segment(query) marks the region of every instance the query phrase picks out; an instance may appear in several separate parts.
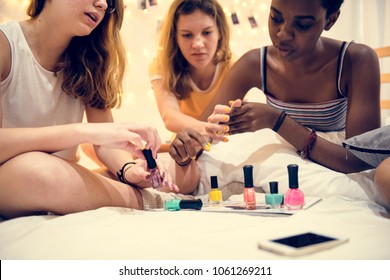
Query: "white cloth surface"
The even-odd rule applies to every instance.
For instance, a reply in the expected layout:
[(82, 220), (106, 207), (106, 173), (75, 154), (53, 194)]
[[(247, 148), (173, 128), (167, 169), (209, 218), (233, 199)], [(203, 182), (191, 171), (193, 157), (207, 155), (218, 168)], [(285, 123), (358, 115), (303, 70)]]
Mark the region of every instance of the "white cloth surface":
[[(300, 158), (296, 153), (295, 149), (269, 129), (252, 133), (230, 136), (230, 142), (213, 145), (210, 152), (205, 152), (199, 160), (202, 176), (201, 183), (197, 194), (203, 198), (207, 197), (210, 176), (217, 174), (220, 188), (223, 192), (242, 192), (243, 173), (242, 166), (246, 164), (254, 164), (254, 185), (268, 193), (268, 181), (279, 181), (279, 193), (284, 193), (288, 188), (287, 164), (294, 163), (299, 165), (299, 184), (305, 195), (322, 197), (322, 201), (291, 216), (281, 215), (250, 215), (231, 213), (218, 213), (192, 210), (168, 211), (143, 211), (110, 207), (63, 216), (38, 216), (18, 218), (0, 222), (0, 259), (85, 259), (150, 260), (157, 259), (206, 260), (222, 259), (229, 260), (242, 259), (290, 259), (266, 251), (260, 250), (257, 245), (258, 240), (310, 230), (320, 233), (349, 237), (349, 242), (336, 247), (296, 258), (297, 259), (327, 259), (331, 260), (346, 259), (390, 259), (390, 214), (382, 207), (374, 202), (375, 188), (372, 178), (374, 170), (346, 175), (333, 171), (314, 163)], [(340, 144), (343, 138), (342, 133), (322, 135)]]
[(158, 212), (133, 210), (120, 208), (106, 208), (58, 217), (50, 216), (19, 218), (0, 223), (0, 259), (143, 259), (147, 260), (158, 259), (192, 259), (196, 260), (229, 259), (289, 259), (257, 248), (257, 243), (260, 238), (270, 238), (281, 233), (290, 234), (305, 230), (311, 230), (321, 233), (340, 235), (348, 237), (348, 242), (334, 248), (299, 257), (298, 259), (390, 259), (390, 251), (388, 247), (390, 239), (390, 217), (382, 207), (366, 201), (356, 201), (339, 195), (326, 199), (306, 210), (288, 217), (253, 216), (238, 214), (209, 213), (200, 211), (183, 210), (175, 212), (162, 211)]

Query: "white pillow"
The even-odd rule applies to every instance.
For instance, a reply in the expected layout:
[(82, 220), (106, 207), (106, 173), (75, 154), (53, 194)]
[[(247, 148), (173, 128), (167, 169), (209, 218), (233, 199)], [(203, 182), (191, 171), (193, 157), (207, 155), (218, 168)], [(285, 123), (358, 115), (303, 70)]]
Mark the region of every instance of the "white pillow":
[[(212, 146), (210, 152), (204, 152), (198, 161), (201, 171), (201, 181), (195, 195), (204, 195), (210, 191), (210, 176), (217, 176), (219, 187), (222, 191), (233, 182), (238, 182), (242, 185), (244, 181), (243, 174), (243, 166), (249, 164), (253, 165), (253, 180), (255, 187), (261, 187), (265, 192), (269, 193), (269, 181), (279, 181), (279, 193), (285, 193), (288, 188), (288, 181), (287, 164), (295, 164), (299, 165), (298, 177), (301, 190), (307, 195), (313, 196), (328, 197), (335, 195), (347, 196), (354, 199), (371, 200), (374, 186), (372, 170), (348, 175), (334, 171), (311, 161), (302, 159), (296, 152), (295, 148), (270, 129), (264, 129), (251, 133), (246, 133), (229, 136), (229, 143), (221, 142)], [(319, 136), (340, 145), (344, 138), (344, 132), (318, 133)]]

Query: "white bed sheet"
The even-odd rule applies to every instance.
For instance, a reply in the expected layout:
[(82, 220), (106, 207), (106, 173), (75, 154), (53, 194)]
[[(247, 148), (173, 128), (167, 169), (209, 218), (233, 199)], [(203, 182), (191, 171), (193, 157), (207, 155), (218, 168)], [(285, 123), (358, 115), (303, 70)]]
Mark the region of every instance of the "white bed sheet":
[[(197, 195), (207, 194), (210, 190), (210, 176), (217, 176), (219, 185), (222, 190), (233, 182), (244, 183), (243, 166), (249, 164), (253, 165), (253, 179), (255, 187), (260, 187), (264, 192), (269, 192), (269, 181), (279, 181), (279, 193), (285, 193), (288, 188), (288, 180), (287, 165), (296, 163), (299, 167), (298, 175), (300, 187), (306, 195), (313, 196), (328, 197), (339, 195), (350, 197), (354, 199), (369, 200), (375, 199), (376, 195), (373, 179), (374, 170), (349, 174), (338, 173), (311, 161), (302, 159), (297, 153), (295, 148), (270, 129), (264, 129), (256, 132), (229, 136), (230, 141), (226, 143), (220, 143), (212, 146), (210, 152), (205, 152), (199, 160), (202, 173), (201, 180)], [(340, 145), (344, 138), (344, 132), (332, 132), (330, 133), (317, 133), (318, 135)], [(230, 195), (231, 191), (224, 191)]]
[(238, 260), (251, 259), (289, 259), (285, 257), (257, 249), (258, 238), (270, 238), (281, 233), (292, 234), (302, 230), (312, 230), (317, 232), (347, 236), (350, 240), (341, 246), (297, 258), (295, 259), (386, 259), (390, 259), (390, 251), (388, 246), (390, 239), (390, 221), (388, 213), (378, 205), (364, 201), (358, 201), (339, 196), (335, 196), (327, 199), (303, 212), (287, 217), (252, 216), (241, 214), (227, 214), (196, 211), (160, 212), (142, 211), (118, 208), (106, 208), (58, 217), (50, 216), (20, 218), (0, 223), (0, 259), (111, 259), (142, 260), (165, 259), (199, 260), (226, 259)]
[[(291, 216), (255, 216), (231, 213), (213, 213), (202, 211), (143, 211), (109, 207), (63, 216), (40, 216), (26, 217), (0, 222), (0, 259), (124, 259), (143, 260), (166, 259), (198, 260), (229, 259), (289, 259), (284, 257), (258, 249), (257, 242), (260, 238), (270, 238), (282, 234), (291, 234), (306, 230), (311, 230), (321, 233), (346, 236), (350, 240), (343, 245), (327, 250), (295, 258), (299, 259), (390, 259), (390, 215), (384, 208), (374, 202), (375, 188), (372, 179), (374, 170), (348, 175), (335, 172), (309, 161), (301, 159), (290, 145), (270, 130), (263, 130), (258, 132), (232, 136), (230, 142), (213, 145), (211, 151), (204, 154), (198, 161), (203, 174), (197, 194), (204, 199), (208, 194), (210, 176), (217, 175), (220, 187), (225, 194), (242, 193), (243, 172), (241, 167), (246, 164), (254, 164), (254, 183), (260, 191), (268, 192), (268, 181), (279, 180), (279, 192), (284, 192), (287, 188), (287, 164), (294, 163), (299, 164), (299, 177), (300, 187), (307, 196), (322, 196), (322, 201), (307, 209)], [(343, 138), (341, 133), (322, 135), (336, 142)]]

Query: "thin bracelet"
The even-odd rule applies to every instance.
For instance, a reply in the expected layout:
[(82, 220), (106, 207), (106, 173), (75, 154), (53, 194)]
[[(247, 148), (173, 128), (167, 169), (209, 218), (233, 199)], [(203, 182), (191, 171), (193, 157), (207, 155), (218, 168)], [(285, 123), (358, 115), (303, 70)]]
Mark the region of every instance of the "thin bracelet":
[[(125, 179), (125, 175), (126, 171), (132, 167), (132, 166), (136, 164), (136, 162), (127, 162), (122, 166), (121, 170), (117, 171), (117, 176), (119, 181), (125, 184), (131, 185), (132, 184)], [(125, 168), (129, 165), (133, 165), (127, 168)]]
[(284, 111), (282, 111), (277, 120), (273, 128), (271, 129), (275, 132), (277, 132), (280, 128), (284, 121), (286, 116), (286, 112)]
[(306, 142), (304, 149), (301, 151), (297, 151), (298, 154), (304, 159), (308, 159), (311, 153), (317, 138), (317, 135), (315, 129), (312, 129), (312, 130), (307, 139)]
[(184, 167), (190, 164), (192, 160), (190, 157), (189, 157), (187, 161), (180, 163), (176, 161), (175, 161), (177, 165), (178, 165), (182, 167)]
[[(191, 158), (188, 158), (188, 160), (184, 162), (180, 163), (176, 161), (176, 162), (179, 166), (184, 167), (190, 164), (192, 160)], [(201, 149), (196, 153), (195, 160), (197, 161), (202, 154), (204, 150), (205, 149)]]

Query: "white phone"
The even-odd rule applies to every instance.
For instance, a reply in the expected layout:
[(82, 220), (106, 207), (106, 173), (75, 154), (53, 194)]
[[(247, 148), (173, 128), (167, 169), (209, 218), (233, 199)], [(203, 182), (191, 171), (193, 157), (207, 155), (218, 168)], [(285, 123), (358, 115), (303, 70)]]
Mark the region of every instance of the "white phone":
[(312, 253), (321, 250), (333, 247), (348, 241), (348, 238), (344, 237), (320, 234), (313, 232), (304, 232), (295, 235), (285, 236), (278, 238), (271, 239), (267, 240), (261, 240), (257, 243), (259, 248), (279, 254), (287, 256), (297, 256)]

